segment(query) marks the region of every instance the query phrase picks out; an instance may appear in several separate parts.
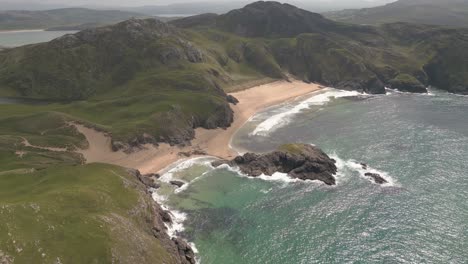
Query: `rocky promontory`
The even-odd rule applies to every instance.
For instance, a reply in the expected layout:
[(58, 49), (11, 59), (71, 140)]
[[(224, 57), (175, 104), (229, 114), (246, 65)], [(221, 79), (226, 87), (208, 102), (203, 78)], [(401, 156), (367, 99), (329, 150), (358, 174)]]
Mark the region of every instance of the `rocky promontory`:
[(277, 150), (263, 154), (248, 153), (242, 156), (239, 156), (230, 161), (224, 160), (219, 160), (212, 163), (213, 167), (218, 167), (224, 164), (239, 167), (242, 172), (253, 177), (257, 177), (264, 174), (270, 176), (277, 172), (283, 173), (287, 173), (289, 177), (296, 179), (307, 180), (318, 180), (328, 185), (335, 185), (336, 181), (334, 176), (337, 172), (336, 162), (320, 149), (314, 146), (306, 144), (288, 144), (280, 146)]

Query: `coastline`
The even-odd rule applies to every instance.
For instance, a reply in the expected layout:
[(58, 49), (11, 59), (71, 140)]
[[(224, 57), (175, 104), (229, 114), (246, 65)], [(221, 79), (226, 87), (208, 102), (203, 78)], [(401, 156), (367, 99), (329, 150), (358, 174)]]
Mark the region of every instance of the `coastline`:
[(295, 80), (291, 82), (283, 81), (278, 81), (253, 87), (249, 89), (231, 93), (229, 93), (240, 101), (237, 105), (231, 105), (234, 112), (234, 121), (229, 128), (209, 130), (201, 128), (196, 129), (195, 137), (192, 141), (190, 146), (183, 147), (171, 146), (168, 144), (161, 144), (157, 147), (149, 144), (145, 145), (142, 150), (128, 154), (122, 151), (114, 152), (111, 148), (111, 138), (105, 134), (78, 124), (74, 124), (78, 131), (84, 135), (89, 143), (89, 148), (77, 151), (85, 157), (87, 163), (99, 162), (113, 164), (125, 167), (137, 169), (143, 174), (160, 172), (172, 164), (185, 158), (178, 153), (200, 150), (206, 153), (206, 156), (213, 156), (225, 159), (230, 159), (236, 156), (237, 152), (229, 147), (230, 140), (238, 130), (255, 114), (265, 108), (282, 103), (313, 92), (318, 91), (324, 87), (313, 83), (309, 84)]

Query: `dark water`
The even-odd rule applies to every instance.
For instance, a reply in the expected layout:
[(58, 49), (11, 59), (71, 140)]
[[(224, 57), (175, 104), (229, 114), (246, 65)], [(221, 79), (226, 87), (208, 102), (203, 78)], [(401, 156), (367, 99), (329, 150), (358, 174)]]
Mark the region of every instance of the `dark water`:
[[(283, 126), (273, 126), (270, 130), (251, 135), (257, 128), (278, 114), (290, 111), (300, 103), (273, 108), (255, 118), (240, 131), (233, 141), (235, 147), (252, 151), (268, 151), (283, 143), (295, 142), (314, 143), (336, 158), (339, 166), (338, 185), (334, 188), (311, 182), (288, 182), (282, 178), (275, 181), (248, 178), (228, 169), (210, 169), (200, 161), (193, 161), (196, 165), (185, 164), (166, 177), (182, 178), (187, 181), (195, 179), (186, 189), (174, 194), (167, 188), (163, 188), (161, 195), (167, 194), (169, 206), (186, 214), (184, 235), (198, 247), (201, 263), (457, 263), (468, 263), (468, 97), (436, 92), (433, 96), (400, 94), (336, 99), (324, 104), (314, 102), (295, 114), (281, 116)], [(374, 184), (364, 177), (354, 161), (367, 163), (392, 182), (384, 186)]]

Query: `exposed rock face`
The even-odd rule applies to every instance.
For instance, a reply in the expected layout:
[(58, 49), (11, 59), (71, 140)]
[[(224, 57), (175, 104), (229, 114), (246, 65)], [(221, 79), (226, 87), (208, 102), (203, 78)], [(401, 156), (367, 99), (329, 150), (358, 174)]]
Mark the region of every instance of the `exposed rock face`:
[(365, 173), (365, 176), (370, 178), (374, 180), (375, 183), (380, 184), (384, 184), (389, 182), (386, 180), (378, 174), (376, 173)]
[[(187, 242), (180, 238), (170, 238), (167, 233), (167, 229), (165, 223), (171, 224), (172, 220), (171, 213), (165, 210), (157, 203), (151, 198), (152, 204), (152, 209), (154, 217), (152, 220), (152, 225), (151, 230), (154, 237), (162, 242), (162, 244), (174, 257), (175, 263), (182, 264), (196, 264), (194, 252)], [(132, 169), (126, 169), (129, 174), (134, 176), (142, 182), (147, 188), (152, 187), (147, 185), (141, 180), (149, 177), (143, 176), (138, 170)]]
[(239, 100), (233, 96), (231, 95), (227, 95), (227, 101), (232, 104), (237, 105), (239, 102)]
[(155, 114), (154, 115), (160, 122), (165, 124), (164, 128), (158, 138), (148, 134), (142, 134), (126, 142), (116, 140), (112, 139), (112, 150), (117, 151), (121, 150), (130, 153), (141, 149), (142, 145), (147, 144), (152, 144), (157, 145), (160, 143), (167, 143), (173, 146), (177, 145), (181, 146), (188, 145), (191, 140), (195, 137), (195, 129), (200, 127), (207, 129), (225, 128), (229, 127), (234, 120), (234, 113), (229, 104), (224, 102), (217, 105), (216, 109), (205, 119), (203, 120), (194, 116), (188, 117), (182, 110), (176, 107), (171, 111)]
[(310, 145), (302, 144), (289, 144), (281, 146), (278, 150), (265, 154), (258, 154), (248, 153), (242, 156), (237, 157), (231, 161), (215, 161), (212, 165), (216, 167), (226, 163), (232, 166), (238, 166), (243, 173), (255, 177), (259, 176), (263, 174), (270, 176), (276, 172), (287, 173), (291, 178), (295, 178), (303, 180), (318, 180), (323, 182), (328, 185), (335, 185), (336, 181), (333, 175), (337, 173), (336, 161), (332, 159), (326, 154), (318, 148)]
[(181, 187), (184, 185), (185, 185), (185, 183), (181, 181), (170, 181), (171, 184), (175, 186), (180, 188)]

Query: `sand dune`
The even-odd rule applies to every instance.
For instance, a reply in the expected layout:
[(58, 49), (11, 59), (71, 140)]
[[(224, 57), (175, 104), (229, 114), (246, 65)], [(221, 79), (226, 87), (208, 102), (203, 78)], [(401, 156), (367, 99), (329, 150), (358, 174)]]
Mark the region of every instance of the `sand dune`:
[(201, 128), (196, 130), (196, 135), (194, 140), (192, 140), (192, 146), (184, 147), (174, 147), (167, 144), (162, 144), (157, 147), (150, 145), (145, 145), (143, 150), (128, 154), (121, 151), (113, 152), (111, 148), (111, 141), (109, 137), (104, 134), (77, 124), (75, 125), (80, 132), (85, 135), (89, 143), (89, 148), (78, 151), (84, 155), (88, 163), (98, 162), (114, 164), (126, 167), (138, 169), (143, 173), (154, 173), (159, 172), (168, 166), (183, 158), (178, 154), (181, 152), (189, 152), (196, 149), (204, 151), (209, 155), (228, 159), (237, 155), (236, 151), (229, 147), (230, 140), (237, 130), (243, 126), (248, 120), (252, 116), (259, 111), (267, 107), (291, 100), (318, 90), (323, 88), (317, 84), (309, 84), (299, 81), (288, 82), (284, 81), (277, 81), (272, 83), (258, 86), (231, 94), (239, 100), (238, 104), (232, 107), (234, 111), (234, 121), (230, 128), (224, 129), (207, 130)]

